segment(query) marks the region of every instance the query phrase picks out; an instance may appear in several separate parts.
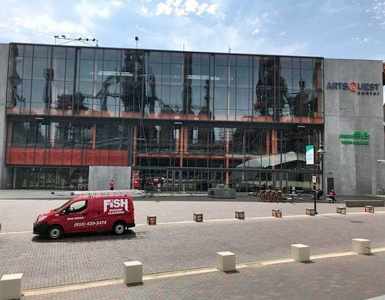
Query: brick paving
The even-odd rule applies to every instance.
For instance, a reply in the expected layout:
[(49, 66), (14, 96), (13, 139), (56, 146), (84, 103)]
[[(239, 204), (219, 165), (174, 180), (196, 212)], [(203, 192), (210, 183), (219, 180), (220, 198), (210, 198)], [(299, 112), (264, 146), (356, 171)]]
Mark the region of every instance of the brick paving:
[(359, 300), (379, 296), (385, 294), (385, 288), (382, 283), (385, 275), (385, 268), (377, 266), (383, 264), (385, 257), (385, 253), (368, 256), (359, 255), (318, 260), (311, 263), (289, 263), (257, 268), (248, 268), (242, 269), (235, 273), (227, 274), (219, 271), (210, 273), (144, 281), (143, 285), (127, 286), (123, 283), (113, 285), (46, 295), (26, 297), (25, 299), (35, 300), (42, 299), (151, 299), (167, 300), (172, 299), (288, 299), (344, 299)]
[[(305, 209), (312, 203), (260, 203), (246, 197), (232, 201), (215, 201), (203, 198), (196, 199), (180, 198), (135, 199), (137, 223), (144, 224), (148, 215), (158, 215), (158, 223), (189, 221), (155, 226), (139, 225), (124, 236), (115, 236), (108, 233), (72, 235), (54, 242), (31, 234), (32, 223), (38, 213), (59, 206), (65, 199), (43, 200), (0, 200), (0, 221), (2, 225), (0, 236), (0, 275), (20, 272), (24, 274), (24, 289), (40, 288), (122, 277), (123, 261), (138, 260), (142, 262), (144, 274), (214, 266), (216, 251), (231, 251), (236, 254), (237, 263), (290, 257), (290, 244), (301, 243), (309, 245), (312, 254), (351, 250), (351, 238), (369, 238), (373, 247), (385, 247), (385, 209), (375, 207), (376, 214), (363, 213), (363, 208), (348, 208), (348, 215), (335, 214), (337, 204), (320, 203), (318, 207), (319, 215), (315, 217), (305, 216)], [(324, 259), (311, 264), (292, 263), (259, 268), (247, 268), (233, 274), (226, 274), (219, 272), (145, 281), (143, 285), (128, 288), (124, 284), (24, 298), (39, 299), (275, 299), (281, 298), (302, 299), (346, 299), (363, 299), (385, 294), (385, 288), (370, 276), (371, 272), (383, 279), (382, 266), (385, 254), (381, 253), (370, 256), (359, 256)], [(271, 218), (271, 208), (280, 208), (283, 212), (283, 218)], [(204, 223), (192, 222), (192, 213), (204, 213)], [(245, 210), (246, 220), (235, 220), (234, 210)], [(372, 283), (364, 276), (354, 283), (360, 264)], [(349, 292), (342, 291), (347, 285)]]

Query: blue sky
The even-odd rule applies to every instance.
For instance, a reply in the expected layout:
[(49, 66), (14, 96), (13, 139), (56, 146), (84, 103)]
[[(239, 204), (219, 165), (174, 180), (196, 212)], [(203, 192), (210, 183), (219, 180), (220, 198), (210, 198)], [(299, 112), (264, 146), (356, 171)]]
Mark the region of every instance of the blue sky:
[[(240, 53), (318, 56), (329, 58), (385, 59), (385, 1), (373, 0), (261, 0), (244, 1), (238, 0), (68, 0), (40, 0), (36, 1), (24, 0), (1, 0), (0, 25), (0, 43), (25, 42), (55, 44), (55, 35), (73, 38), (96, 38), (101, 47), (135, 48), (135, 36), (139, 37), (138, 48), (177, 50), (225, 52)], [(78, 44), (80, 43), (57, 39), (58, 44)]]

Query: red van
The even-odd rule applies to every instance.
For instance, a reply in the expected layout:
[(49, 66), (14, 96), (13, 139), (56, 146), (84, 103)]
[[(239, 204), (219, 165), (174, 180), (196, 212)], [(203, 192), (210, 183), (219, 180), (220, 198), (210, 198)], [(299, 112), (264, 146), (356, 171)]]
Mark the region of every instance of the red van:
[(131, 195), (96, 195), (92, 196), (78, 196), (73, 198), (57, 208), (45, 213), (39, 214), (33, 226), (33, 234), (47, 235), (52, 239), (56, 239), (60, 237), (65, 233), (91, 232), (100, 231), (107, 231), (111, 230), (118, 235), (123, 234), (127, 228), (135, 226), (134, 209), (133, 201)]

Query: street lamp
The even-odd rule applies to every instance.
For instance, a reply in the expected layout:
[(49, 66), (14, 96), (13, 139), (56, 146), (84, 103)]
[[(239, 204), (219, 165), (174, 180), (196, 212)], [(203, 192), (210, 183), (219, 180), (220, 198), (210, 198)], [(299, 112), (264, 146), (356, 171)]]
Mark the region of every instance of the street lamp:
[(320, 176), (321, 190), (323, 195), (325, 195), (324, 181), (323, 172), (323, 160), (324, 156), (323, 155), (327, 152), (323, 149), (322, 144), (320, 144), (318, 149), (317, 152), (319, 154), (320, 158)]
[(319, 153), (320, 159), (320, 165), (321, 181), (321, 188), (322, 188), (321, 190), (323, 195), (325, 195), (324, 191), (323, 168), (323, 157), (324, 157), (323, 155), (327, 152), (323, 149), (322, 144), (320, 144), (319, 149), (317, 151), (318, 155)]
[[(314, 203), (314, 214), (316, 215), (318, 214), (317, 209), (317, 190), (316, 186), (317, 180), (316, 163), (315, 165), (316, 160), (315, 159), (315, 152), (314, 154), (316, 142), (316, 132), (313, 128), (313, 146), (312, 144), (313, 152), (313, 171), (314, 173), (312, 181), (313, 185), (313, 189), (314, 197), (313, 199)], [(318, 154), (318, 151), (317, 152)]]
[[(313, 168), (312, 179), (310, 183), (312, 188), (312, 190), (314, 197), (314, 214), (318, 214), (316, 209), (317, 203), (317, 191), (316, 187), (317, 179), (317, 173), (315, 161), (315, 143), (316, 145), (314, 138), (313, 139), (313, 144), (311, 145), (306, 145), (306, 164), (309, 165), (313, 165)], [(310, 137), (309, 140), (310, 142)]]

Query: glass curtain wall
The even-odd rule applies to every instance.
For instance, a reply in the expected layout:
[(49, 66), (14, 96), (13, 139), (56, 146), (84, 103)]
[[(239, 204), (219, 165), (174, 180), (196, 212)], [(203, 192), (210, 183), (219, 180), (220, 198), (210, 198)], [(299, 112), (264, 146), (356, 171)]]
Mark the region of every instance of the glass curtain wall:
[(126, 112), (138, 112), (142, 115), (152, 117), (183, 115), (183, 118), (219, 120), (313, 123), (315, 118), (322, 116), (322, 84), (323, 72), (322, 59), (316, 58), (194, 53), (133, 50), (26, 45), (11, 44), (8, 83), (8, 113), (16, 112), (30, 114), (93, 114), (97, 116), (124, 117)]
[[(318, 164), (307, 166), (304, 159), (305, 146), (309, 144), (320, 145), (323, 124), (323, 62), (321, 58), (157, 51), (133, 49), (121, 49), (10, 44), (7, 98), (9, 157), (13, 155), (12, 149), (44, 148), (43, 157), (51, 155), (49, 149), (81, 149), (78, 161), (70, 157), (69, 161), (83, 164), (132, 165), (145, 185), (154, 178), (164, 178), (161, 188), (169, 190), (205, 190), (209, 187), (218, 185), (233, 186), (240, 190), (258, 189), (263, 186), (272, 186), (281, 189), (295, 185), (302, 188), (310, 188), (312, 176), (317, 172)], [(117, 151), (108, 160), (96, 160), (92, 162), (86, 159), (91, 151)], [(32, 161), (8, 159), (11, 165), (30, 165)], [(42, 168), (49, 158), (42, 160)], [(129, 161), (121, 157), (132, 157)], [(121, 160), (114, 161), (114, 156)]]

